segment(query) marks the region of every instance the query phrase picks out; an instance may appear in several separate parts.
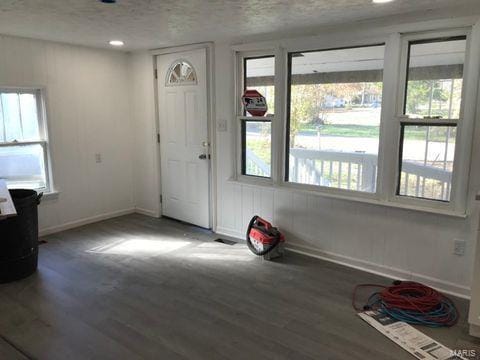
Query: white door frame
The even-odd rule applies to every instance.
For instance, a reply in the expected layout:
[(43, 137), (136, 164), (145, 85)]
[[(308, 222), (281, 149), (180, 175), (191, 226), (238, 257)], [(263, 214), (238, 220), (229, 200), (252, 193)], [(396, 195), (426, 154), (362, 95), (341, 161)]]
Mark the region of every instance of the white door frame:
[[(217, 170), (216, 143), (216, 137), (214, 93), (214, 43), (208, 42), (206, 43), (201, 43), (151, 50), (150, 53), (153, 57), (154, 74), (157, 74), (157, 56), (182, 52), (200, 49), (206, 49), (206, 65), (207, 83), (207, 113), (208, 141), (210, 144), (210, 154), (211, 156), (209, 170), (209, 199), (210, 219), (209, 221), (211, 229), (215, 232), (217, 227), (217, 208), (216, 204), (217, 196), (217, 180), (216, 176)], [(155, 124), (156, 134), (160, 134), (159, 125), (158, 82), (154, 75), (154, 79), (155, 119)], [(157, 141), (157, 158), (155, 163), (159, 177), (158, 181), (159, 197), (162, 193), (161, 168), (160, 164), (161, 158), (160, 143)], [(159, 211), (160, 217), (162, 213), (162, 207), (160, 203)]]

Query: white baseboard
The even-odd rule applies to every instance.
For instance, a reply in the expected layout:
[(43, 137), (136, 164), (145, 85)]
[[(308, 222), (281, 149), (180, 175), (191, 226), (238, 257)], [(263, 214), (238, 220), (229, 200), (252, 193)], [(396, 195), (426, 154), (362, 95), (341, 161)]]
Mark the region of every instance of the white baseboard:
[(476, 337), (480, 337), (480, 326), (474, 325), (475, 324), (470, 324), (469, 331), (470, 335)]
[[(295, 244), (288, 241), (286, 246), (287, 250), (338, 264), (374, 274), (391, 279), (408, 280), (420, 282), (432, 287), (444, 293), (466, 299), (470, 299), (470, 288), (446, 281), (403, 270), (350, 257), (339, 254), (328, 252), (313, 248)], [(243, 235), (235, 230), (226, 228), (218, 227), (216, 232), (220, 235), (230, 236), (244, 241)]]
[(156, 218), (160, 217), (160, 214), (157, 213), (157, 211), (145, 209), (137, 207), (135, 209), (135, 213), (137, 213), (151, 217), (155, 217)]
[[(409, 280), (421, 282), (448, 294), (467, 299), (470, 299), (470, 287), (459, 285), (439, 279), (407, 271), (346, 256), (288, 242), (287, 249), (294, 252), (328, 261), (360, 270), (375, 274), (384, 277), (402, 280)], [(40, 230), (40, 236), (43, 236), (70, 229), (96, 222), (136, 212), (148, 216), (159, 217), (154, 211), (138, 208), (130, 208), (126, 209), (102, 214), (87, 218), (82, 219), (56, 226)], [(222, 227), (217, 227), (216, 232), (217, 234), (231, 237), (243, 241), (245, 240), (243, 234), (236, 230)]]
[(287, 249), (294, 252), (313, 257), (328, 261), (353, 268), (371, 273), (391, 279), (406, 280), (420, 282), (432, 287), (444, 293), (466, 299), (470, 299), (470, 288), (439, 279), (415, 273), (409, 272), (405, 270), (374, 263), (359, 259), (307, 247), (291, 243), (287, 243)]
[(47, 228), (41, 229), (40, 228), (39, 235), (42, 236), (48, 235), (71, 229), (85, 225), (116, 217), (133, 213), (137, 210), (134, 208), (129, 208), (127, 209), (119, 210), (111, 212), (101, 214), (90, 217), (77, 220), (69, 222), (59, 225)]
[(234, 238), (240, 240), (245, 241), (245, 234), (243, 234), (233, 229), (217, 226), (216, 231), (215, 231), (217, 234), (226, 236)]

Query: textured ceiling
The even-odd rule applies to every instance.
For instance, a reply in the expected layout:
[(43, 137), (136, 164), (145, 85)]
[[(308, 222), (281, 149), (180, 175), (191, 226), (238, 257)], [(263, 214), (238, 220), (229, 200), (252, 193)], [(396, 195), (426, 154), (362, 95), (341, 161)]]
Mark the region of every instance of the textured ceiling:
[(275, 34), (280, 35), (299, 34), (300, 29), (389, 16), (418, 11), (424, 12), (454, 6), (473, 7), (479, 4), (480, 0), (400, 0), (386, 4), (372, 4), (372, 0), (161, 0), (118, 0), (116, 4), (104, 4), (96, 0), (0, 0), (0, 33), (35, 38), (99, 47), (104, 47), (110, 39), (122, 39), (126, 42), (125, 50), (148, 49), (194, 42), (214, 40), (233, 40), (246, 37), (253, 41), (256, 35)]

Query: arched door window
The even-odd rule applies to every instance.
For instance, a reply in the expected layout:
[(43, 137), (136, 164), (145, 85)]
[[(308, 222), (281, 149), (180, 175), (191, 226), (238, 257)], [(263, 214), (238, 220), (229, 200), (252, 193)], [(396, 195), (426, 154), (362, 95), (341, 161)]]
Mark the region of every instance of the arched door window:
[(197, 78), (196, 73), (194, 68), (188, 61), (184, 60), (176, 60), (170, 67), (167, 73), (166, 82), (166, 86), (192, 85), (195, 85), (197, 82)]

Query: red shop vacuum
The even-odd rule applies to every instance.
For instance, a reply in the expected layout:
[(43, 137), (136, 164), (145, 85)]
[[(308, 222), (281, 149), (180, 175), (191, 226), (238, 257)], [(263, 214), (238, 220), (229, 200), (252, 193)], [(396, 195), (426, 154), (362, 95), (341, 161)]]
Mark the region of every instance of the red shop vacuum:
[(284, 236), (277, 228), (272, 226), (269, 222), (256, 215), (251, 220), (249, 224), (246, 236), (246, 241), (249, 248), (255, 255), (262, 256), (266, 260), (271, 260), (282, 256), (284, 252), (284, 248), (285, 240)]

